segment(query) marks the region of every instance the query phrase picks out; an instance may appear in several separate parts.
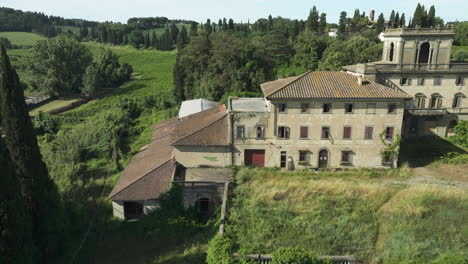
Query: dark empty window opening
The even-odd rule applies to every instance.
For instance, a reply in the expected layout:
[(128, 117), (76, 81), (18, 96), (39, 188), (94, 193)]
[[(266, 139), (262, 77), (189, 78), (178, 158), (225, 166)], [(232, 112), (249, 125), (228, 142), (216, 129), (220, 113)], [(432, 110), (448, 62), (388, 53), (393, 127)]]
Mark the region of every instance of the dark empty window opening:
[(391, 62), (393, 62), (394, 56), (394, 45), (393, 41), (390, 45), (390, 49), (389, 60)]
[(365, 132), (364, 139), (369, 140), (371, 140), (373, 137), (373, 127), (365, 127)]
[(325, 103), (327, 104), (323, 104), (323, 113), (330, 113), (332, 108), (332, 105), (329, 103)]
[(309, 109), (309, 104), (307, 103), (302, 103), (301, 106), (301, 113), (308, 113)]
[(425, 108), (425, 96), (422, 94), (417, 94), (415, 97), (415, 107), (420, 109)]
[(418, 86), (423, 86), (425, 81), (425, 79), (423, 77), (419, 77), (417, 83)]
[(286, 151), (281, 151), (280, 156), (280, 167), (282, 168), (286, 168), (287, 159), (287, 155)]
[(433, 94), (431, 97), (430, 103), (429, 107), (432, 108), (441, 108), (442, 104), (442, 97), (438, 94)]
[(329, 139), (331, 135), (330, 134), (330, 128), (328, 127), (322, 127), (322, 131), (321, 136), (322, 139)]
[(411, 85), (411, 79), (409, 78), (404, 77), (406, 78), (401, 78), (400, 83), (402, 86), (405, 85)]
[(460, 76), (456, 78), (456, 82), (455, 82), (457, 86), (463, 86), (464, 84), (464, 77), (460, 77)]
[(391, 114), (395, 114), (397, 109), (397, 105), (395, 104), (388, 104), (388, 113)]
[(299, 162), (302, 163), (307, 163), (308, 161), (308, 151), (304, 150), (300, 150), (299, 153)]
[(283, 139), (289, 139), (290, 135), (290, 131), (289, 127), (281, 126), (279, 127), (278, 128), (278, 138)]
[(458, 124), (457, 120), (451, 120), (449, 123), (447, 131), (447, 133), (451, 134), (455, 131), (453, 131), (455, 126)]
[(386, 127), (385, 135), (385, 139), (390, 140), (392, 140), (394, 136), (394, 128), (392, 127)]
[(143, 206), (141, 203), (137, 202), (124, 202), (124, 213), (125, 219), (135, 219), (141, 217), (143, 214)]
[(350, 103), (346, 103), (348, 104), (345, 104), (345, 113), (353, 113), (353, 109), (354, 105)]
[(454, 108), (458, 108), (462, 107), (462, 100), (464, 96), (462, 95), (464, 94), (459, 93), (454, 96), (454, 98), (452, 106)]
[(419, 59), (418, 63), (429, 63), (430, 48), (430, 44), (427, 42), (426, 42), (421, 45), (419, 53)]
[(278, 107), (278, 112), (281, 113), (286, 113), (287, 111), (287, 105), (283, 103), (284, 104), (279, 104)]
[(211, 203), (210, 199), (206, 198), (201, 198), (196, 201), (195, 206), (200, 213), (206, 215), (211, 214), (211, 208), (210, 203)]
[(352, 163), (352, 151), (342, 151), (341, 154), (341, 165), (351, 165)]
[(262, 126), (257, 126), (257, 139), (264, 139), (265, 137), (265, 128)]
[(303, 139), (307, 139), (308, 137), (308, 127), (303, 126), (301, 127), (300, 128), (300, 138)]
[(237, 126), (237, 130), (236, 133), (237, 131), (236, 135), (238, 139), (244, 139), (245, 137), (245, 126)]
[(345, 128), (344, 126), (343, 135), (343, 139), (351, 139), (351, 129), (352, 131), (351, 127), (347, 126)]

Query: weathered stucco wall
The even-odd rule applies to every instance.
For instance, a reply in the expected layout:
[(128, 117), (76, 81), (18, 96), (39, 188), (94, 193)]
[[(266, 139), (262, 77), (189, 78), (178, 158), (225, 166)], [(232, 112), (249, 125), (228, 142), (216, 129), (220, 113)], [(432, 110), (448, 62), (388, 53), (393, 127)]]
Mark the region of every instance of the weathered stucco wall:
[(228, 146), (176, 146), (175, 149), (175, 159), (186, 168), (202, 167), (206, 166), (209, 167), (225, 167), (231, 165), (231, 148)]
[[(303, 101), (273, 102), (272, 113), (251, 115), (243, 113), (234, 113), (235, 120), (234, 129), (240, 125), (246, 126), (246, 139), (235, 138), (234, 164), (239, 165), (244, 165), (244, 154), (246, 149), (265, 149), (265, 167), (280, 166), (281, 151), (287, 151), (287, 158), (292, 158), (295, 168), (312, 167), (318, 167), (318, 155), (321, 149), (327, 149), (329, 152), (328, 167), (341, 167), (341, 151), (352, 151), (352, 167), (382, 167), (382, 161), (380, 153), (384, 147), (378, 135), (387, 127), (394, 127), (394, 135), (401, 133), (404, 108), (404, 101), (343, 101)], [(290, 128), (290, 139), (278, 139), (276, 132), (278, 126), (285, 126)], [(266, 139), (256, 139), (255, 130), (256, 124), (266, 124)], [(308, 150), (308, 162), (304, 164), (299, 164), (299, 150)], [(321, 139), (322, 126), (330, 127), (331, 139)], [(373, 126), (373, 139), (364, 139), (365, 126)], [(287, 103), (287, 113), (277, 113), (276, 107), (277, 103)], [(300, 139), (300, 126), (308, 126), (308, 139)], [(351, 126), (351, 139), (343, 139), (343, 131), (345, 126)], [(332, 113), (322, 113), (322, 107), (324, 103), (332, 103)], [(300, 103), (309, 103), (309, 110), (306, 114), (300, 112)], [(345, 103), (353, 103), (354, 109), (352, 113), (345, 113)], [(395, 113), (388, 113), (388, 104), (396, 103), (397, 108)], [(375, 113), (369, 113), (367, 109), (367, 103), (376, 104)], [(265, 115), (268, 115), (268, 122), (265, 122)]]
[(112, 201), (113, 211), (113, 216), (118, 218), (123, 219), (125, 218), (124, 213), (123, 201)]

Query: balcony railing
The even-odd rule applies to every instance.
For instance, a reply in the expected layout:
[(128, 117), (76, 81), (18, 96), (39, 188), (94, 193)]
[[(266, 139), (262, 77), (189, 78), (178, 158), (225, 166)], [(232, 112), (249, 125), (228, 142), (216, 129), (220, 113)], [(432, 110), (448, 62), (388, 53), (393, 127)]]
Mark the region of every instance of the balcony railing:
[(408, 108), (405, 110), (414, 115), (444, 115), (448, 114), (448, 112), (446, 108)]

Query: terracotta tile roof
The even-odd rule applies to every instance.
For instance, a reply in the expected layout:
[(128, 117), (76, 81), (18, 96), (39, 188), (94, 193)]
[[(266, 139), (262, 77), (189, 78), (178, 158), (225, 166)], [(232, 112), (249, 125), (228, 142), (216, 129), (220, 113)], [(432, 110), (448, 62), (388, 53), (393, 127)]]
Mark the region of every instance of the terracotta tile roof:
[(321, 98), (332, 99), (411, 99), (411, 96), (399, 90), (393, 89), (367, 80), (363, 80), (362, 85), (358, 85), (358, 76), (344, 72), (308, 72), (294, 79), (290, 79), (286, 84), (283, 80), (273, 81), (279, 84), (267, 83), (261, 85), (262, 89), (267, 99), (317, 99)]
[[(173, 118), (155, 124), (151, 143), (143, 148), (139, 153), (135, 155), (129, 165), (125, 168), (109, 196), (110, 200), (137, 200), (156, 199), (161, 194), (169, 190), (174, 166), (174, 150), (172, 143), (180, 139), (184, 142), (186, 141), (192, 145), (198, 144), (203, 145), (206, 135), (211, 135), (208, 142), (217, 143), (224, 143), (228, 133), (227, 122), (227, 112), (225, 106), (221, 105), (220, 106), (191, 115), (181, 119)], [(218, 134), (212, 130), (226, 129)], [(203, 142), (197, 143), (197, 139)]]

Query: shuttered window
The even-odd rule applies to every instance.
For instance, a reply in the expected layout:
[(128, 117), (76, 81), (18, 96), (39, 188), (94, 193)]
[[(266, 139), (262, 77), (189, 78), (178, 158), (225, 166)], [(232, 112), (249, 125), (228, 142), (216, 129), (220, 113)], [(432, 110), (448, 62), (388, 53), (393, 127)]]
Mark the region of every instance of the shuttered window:
[(328, 127), (322, 127), (322, 131), (321, 136), (322, 139), (329, 139), (330, 137), (330, 128)]
[(394, 135), (394, 128), (392, 127), (388, 127), (386, 128), (385, 139), (393, 139)]
[(351, 139), (351, 127), (347, 126), (348, 127), (344, 127), (343, 134), (343, 139)]
[(289, 139), (290, 137), (290, 130), (289, 128), (284, 126), (280, 126), (279, 128), (278, 126), (278, 138), (283, 139)]
[(373, 127), (365, 127), (365, 132), (364, 139), (365, 139), (369, 140), (373, 138)]
[(305, 126), (301, 127), (300, 128), (300, 138), (303, 139), (307, 139), (308, 137), (308, 127), (303, 127)]

